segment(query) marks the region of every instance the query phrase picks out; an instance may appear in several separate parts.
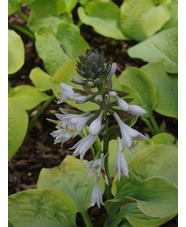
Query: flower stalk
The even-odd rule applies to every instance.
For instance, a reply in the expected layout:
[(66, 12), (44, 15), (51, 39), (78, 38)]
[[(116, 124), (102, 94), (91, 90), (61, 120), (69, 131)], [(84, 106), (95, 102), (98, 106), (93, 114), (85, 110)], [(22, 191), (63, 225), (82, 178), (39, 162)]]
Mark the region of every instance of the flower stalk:
[[(133, 100), (125, 97), (130, 94), (125, 92), (112, 90), (112, 76), (116, 70), (116, 64), (111, 61), (105, 65), (103, 52), (99, 53), (98, 51), (87, 50), (86, 56), (80, 56), (77, 62), (77, 72), (81, 78), (75, 77), (70, 81), (83, 87), (80, 90), (64, 83), (60, 84), (63, 90), (60, 94), (60, 100), (56, 103), (60, 104), (70, 100), (76, 102), (77, 104), (86, 103), (87, 101), (95, 103), (99, 105), (99, 109), (86, 112), (78, 112), (74, 114), (67, 113), (66, 111), (62, 110), (62, 114), (56, 114), (57, 120), (56, 130), (51, 133), (54, 138), (54, 142), (62, 144), (67, 140), (81, 133), (84, 136), (72, 147), (68, 149), (73, 151), (72, 156), (79, 157), (82, 162), (88, 150), (93, 148), (93, 144), (100, 135), (103, 140), (103, 150), (93, 150), (93, 159), (84, 165), (85, 168), (90, 168), (89, 176), (96, 176), (95, 184), (92, 190), (92, 194), (90, 204), (93, 207), (96, 203), (99, 208), (103, 205), (102, 194), (99, 183), (99, 182), (102, 177), (105, 183), (106, 197), (107, 201), (112, 198), (111, 189), (111, 180), (109, 174), (108, 158), (109, 158), (109, 139), (108, 129), (114, 121), (119, 126), (119, 130), (117, 131), (115, 136), (118, 142), (118, 151), (115, 166), (115, 174), (118, 174), (118, 181), (123, 177), (128, 177), (128, 165), (123, 152), (126, 145), (132, 153), (134, 150), (136, 145), (135, 140), (149, 139), (125, 123), (136, 118), (136, 116), (144, 116), (147, 112), (144, 108), (136, 105), (127, 104)], [(88, 130), (86, 134), (84, 133), (85, 126)], [(123, 140), (123, 144), (121, 141), (121, 136)]]

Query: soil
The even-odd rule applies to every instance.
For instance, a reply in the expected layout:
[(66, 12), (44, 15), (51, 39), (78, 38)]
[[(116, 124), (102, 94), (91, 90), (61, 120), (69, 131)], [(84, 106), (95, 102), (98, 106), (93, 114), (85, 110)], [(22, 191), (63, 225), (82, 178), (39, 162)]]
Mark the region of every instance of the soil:
[[(39, 174), (42, 168), (51, 168), (59, 165), (67, 154), (71, 154), (73, 153), (67, 149), (79, 140), (79, 136), (66, 142), (62, 148), (59, 144), (54, 145), (52, 136), (50, 136), (51, 131), (54, 130), (54, 125), (45, 119), (48, 118), (54, 119), (54, 114), (59, 111), (59, 107), (54, 100), (43, 113), (39, 117), (32, 129), (28, 132), (22, 145), (18, 151), (8, 163), (9, 182), (8, 193), (10, 195), (20, 191), (36, 188)], [(140, 67), (146, 63), (138, 59), (131, 59), (127, 53), (128, 48), (136, 44), (134, 41), (119, 41), (109, 38), (104, 37), (96, 33), (90, 26), (82, 25), (80, 29), (83, 37), (88, 42), (92, 49), (103, 50), (107, 61), (112, 57), (113, 61), (117, 63), (117, 68), (116, 75), (119, 76), (123, 70), (129, 66), (133, 66)], [(42, 61), (37, 55), (34, 43), (30, 38), (20, 32), (16, 31), (19, 35), (20, 34), (25, 46), (25, 62), (22, 68), (16, 73), (12, 75), (9, 75), (9, 80), (11, 87), (15, 87), (19, 85), (33, 85), (29, 78), (30, 71), (35, 67), (39, 67), (44, 70), (44, 66)], [(102, 227), (105, 221), (106, 215), (106, 209), (102, 206), (100, 210), (95, 206), (88, 210), (89, 215), (95, 227)], [(164, 119), (166, 126), (166, 131), (174, 135), (177, 140), (177, 131), (178, 123), (176, 119), (165, 117), (155, 113), (155, 116), (159, 125), (160, 125)], [(152, 136), (149, 130), (141, 119), (139, 119), (134, 128), (147, 135)], [(18, 14), (14, 14), (9, 17), (9, 21), (23, 26), (27, 26), (25, 22)], [(178, 226), (178, 220), (177, 217), (162, 226), (173, 227)], [(77, 214), (76, 222), (78, 226), (82, 227), (85, 226), (80, 214)], [(92, 159), (91, 152), (87, 152), (85, 157), (88, 161)], [(29, 17), (29, 11), (25, 6), (21, 10)], [(37, 106), (32, 112), (30, 116), (32, 116), (36, 113), (40, 106)]]

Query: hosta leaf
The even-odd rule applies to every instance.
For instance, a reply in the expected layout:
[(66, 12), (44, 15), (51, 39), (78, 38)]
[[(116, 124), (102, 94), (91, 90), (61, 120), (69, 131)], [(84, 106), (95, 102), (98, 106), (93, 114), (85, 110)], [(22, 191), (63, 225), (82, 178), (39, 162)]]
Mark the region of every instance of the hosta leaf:
[(66, 5), (65, 0), (54, 0), (50, 1), (40, 0), (34, 1), (36, 0), (25, 0), (31, 10), (31, 12), (28, 23), (28, 26), (31, 31), (36, 32), (38, 28), (46, 24), (54, 25), (53, 26), (55, 27), (59, 22), (61, 23), (63, 19), (62, 15), (61, 17), (60, 15), (64, 13), (66, 9)]
[(148, 178), (152, 176), (161, 176), (166, 178), (173, 182), (176, 186), (177, 185), (178, 175), (178, 152), (176, 147), (175, 146), (171, 146), (160, 144), (159, 145), (155, 145), (149, 146), (145, 148), (136, 154), (134, 156), (132, 160), (129, 165), (129, 169), (141, 180), (147, 179)]
[[(154, 152), (154, 148), (153, 148), (155, 144), (162, 144), (164, 145), (157, 148), (158, 152), (162, 152), (163, 153), (165, 147), (165, 150), (168, 150), (170, 146), (163, 146), (166, 145), (175, 145), (175, 139), (171, 134), (165, 133), (160, 133), (150, 138), (152, 139), (145, 139), (141, 141), (138, 142), (136, 147), (135, 148), (134, 152), (132, 152), (126, 147), (125, 146), (124, 154), (128, 164), (129, 164), (129, 168), (132, 172), (136, 172), (132, 169), (130, 169), (130, 166), (132, 166), (131, 162), (137, 153), (139, 152), (139, 153), (143, 150)], [(166, 166), (162, 166), (165, 164), (168, 165), (171, 163), (172, 158), (171, 156), (167, 158), (167, 160), (161, 160), (161, 156), (157, 155), (156, 160), (149, 161), (149, 163), (151, 163), (157, 161), (157, 165), (153, 168), (157, 167), (157, 171), (154, 171), (152, 167), (152, 171), (144, 171), (143, 174), (144, 176), (148, 176), (148, 177), (157, 175), (153, 175), (158, 173), (157, 177), (158, 176), (163, 176), (168, 178), (169, 179), (167, 176), (169, 174), (171, 175), (170, 179), (173, 179), (173, 181), (176, 185), (177, 177), (177, 159), (175, 158), (173, 167), (174, 171), (173, 172), (170, 168), (170, 173), (166, 172), (164, 173), (165, 175), (159, 175), (161, 171), (163, 173), (161, 170), (161, 166), (163, 169), (163, 167), (167, 168)], [(109, 156), (108, 160), (109, 166), (109, 173), (110, 177), (114, 177), (114, 170), (117, 153), (118, 149), (117, 142), (116, 140), (111, 140), (109, 143)], [(142, 161), (135, 167), (140, 169), (143, 168), (147, 169), (146, 164), (148, 165), (148, 161), (147, 163), (146, 160), (144, 166)], [(174, 148), (170, 148), (174, 155), (174, 156), (178, 155), (176, 153), (177, 150), (173, 147)], [(159, 165), (158, 162), (162, 163), (162, 165)], [(139, 178), (142, 179), (147, 179), (145, 178)], [(165, 161), (165, 163), (163, 164), (163, 161)], [(139, 167), (139, 166), (143, 166), (144, 167)], [(119, 128), (116, 129), (119, 130)], [(114, 130), (113, 128), (112, 131)], [(160, 171), (159, 173), (157, 172)]]
[(14, 155), (21, 145), (23, 141), (26, 134), (27, 127), (28, 123), (28, 116), (24, 108), (16, 98), (9, 98), (8, 101), (8, 161)]
[(52, 168), (53, 169), (47, 169), (43, 168), (40, 173), (39, 179), (37, 185), (39, 189), (55, 189), (61, 191), (59, 192), (63, 192), (72, 198), (75, 202), (77, 206), (77, 210), (81, 212), (85, 211), (89, 208), (90, 204), (91, 196), (92, 192), (95, 182), (95, 176), (91, 177), (88, 176), (89, 172), (89, 169), (84, 168), (85, 161), (82, 162), (74, 157), (70, 156), (67, 156), (63, 161), (60, 166)]
[(76, 206), (74, 202), (70, 197), (63, 193), (55, 190), (49, 190), (31, 189), (33, 190), (28, 190), (14, 194), (9, 197), (9, 219), (13, 226), (22, 227), (26, 226), (31, 227), (44, 227), (42, 226), (49, 227), (58, 227), (62, 226), (67, 227), (76, 226), (75, 222), (76, 214)]
[(85, 41), (81, 36), (78, 27), (72, 24), (63, 24), (65, 23), (58, 25), (58, 32), (55, 34), (52, 33), (52, 27), (50, 26), (40, 28), (36, 33), (36, 45), (37, 51), (39, 55), (43, 60), (47, 71), (50, 75), (54, 75), (54, 74), (58, 68), (68, 61), (78, 57), (81, 54), (85, 54), (86, 51), (89, 47), (87, 43)]
[(51, 83), (53, 83), (53, 78), (45, 72), (38, 67), (37, 67), (33, 69), (32, 70), (29, 76), (36, 88), (41, 91), (45, 91), (51, 89)]
[[(131, 88), (135, 91), (140, 98), (143, 106), (144, 105), (147, 107), (145, 108), (149, 113), (154, 109), (155, 109), (157, 103), (157, 99), (156, 88), (151, 78), (148, 74), (137, 68), (133, 67), (129, 67), (124, 71), (122, 73), (117, 80), (117, 83), (121, 85), (124, 85)], [(122, 91), (130, 92), (130, 90), (124, 90)]]
[(164, 67), (167, 72), (172, 73), (177, 73), (178, 71), (178, 31), (176, 27), (168, 29), (162, 31), (158, 33), (146, 40), (130, 48), (128, 51), (129, 56), (133, 58), (139, 58), (151, 63), (160, 62), (162, 62)]
[(157, 90), (158, 101), (155, 110), (156, 111), (161, 114), (167, 116), (171, 117), (178, 118), (178, 76), (176, 75), (168, 75), (165, 71), (161, 64), (156, 63), (152, 63), (142, 67), (141, 69), (145, 72), (151, 77), (153, 81), (156, 86)]
[(78, 0), (65, 0), (66, 6), (66, 10), (67, 12), (71, 12), (74, 8), (78, 2)]
[(176, 216), (176, 213), (171, 215), (165, 216), (167, 217), (159, 218), (153, 217), (146, 215), (142, 212), (140, 210), (137, 206), (137, 203), (131, 203), (122, 207), (119, 213), (119, 215), (122, 215), (124, 212), (124, 216), (128, 221), (131, 225), (131, 226), (140, 227), (149, 227), (149, 226), (153, 227), (157, 227), (165, 223), (170, 220)]
[(19, 10), (22, 4), (22, 0), (8, 0), (8, 15), (10, 15), (14, 13), (18, 10)]
[(140, 210), (147, 215), (153, 217), (165, 217), (171, 215), (176, 214), (177, 210), (177, 187), (172, 183), (168, 179), (160, 177), (151, 177), (143, 181), (138, 180), (131, 172), (129, 178), (121, 178), (120, 181), (114, 181), (114, 187), (112, 191), (116, 199), (123, 197), (123, 196), (135, 199)]
[(71, 60), (62, 65), (55, 73), (53, 79), (54, 77), (54, 82), (61, 84), (59, 83), (63, 82), (66, 83), (74, 87), (78, 88), (82, 87), (71, 82), (72, 78), (74, 77), (78, 77), (78, 74), (76, 70), (76, 63), (77, 59), (72, 59), (74, 60)]
[(152, 137), (151, 141), (153, 141), (153, 143), (158, 144), (173, 145), (175, 145), (175, 140), (174, 136), (168, 133), (159, 133)]
[(16, 72), (23, 66), (24, 62), (25, 53), (24, 49), (24, 45), (21, 38), (16, 32), (12, 30), (8, 30), (8, 74), (12, 74)]
[(134, 0), (125, 0), (121, 6), (121, 28), (124, 34), (131, 39), (137, 40), (138, 41), (142, 41), (151, 36), (156, 32), (161, 29), (162, 26), (170, 19), (171, 15), (171, 2), (170, 0), (156, 1), (156, 3), (152, 0), (140, 0), (142, 1)]
[(20, 85), (22, 86), (18, 86), (12, 89), (11, 90), (9, 93), (9, 97), (14, 97), (18, 99), (19, 101), (23, 106), (26, 110), (29, 110), (35, 107), (41, 102), (46, 101), (46, 100), (51, 97), (49, 96), (43, 92), (42, 92), (38, 90), (34, 87), (27, 85)]
[(122, 32), (119, 25), (120, 17), (120, 11), (118, 6), (114, 3), (110, 1), (104, 1), (99, 0), (95, 1), (91, 1), (85, 6), (85, 10), (83, 7), (79, 7), (78, 10), (78, 14), (80, 18), (81, 21), (85, 24), (89, 25), (93, 27), (95, 31), (104, 36), (112, 38), (119, 40), (126, 40), (127, 38)]
[(171, 6), (172, 10), (172, 12), (170, 20), (167, 21), (161, 30), (164, 30), (169, 28), (176, 27), (178, 28), (178, 3), (176, 1), (172, 0)]
[[(137, 227), (149, 227), (149, 226), (153, 227), (157, 227), (163, 224), (174, 217), (177, 214), (175, 214), (161, 218), (155, 217), (151, 217), (147, 215), (140, 211), (140, 210), (135, 202), (131, 203), (126, 203), (128, 204), (123, 203), (123, 206), (120, 205), (118, 200), (118, 208), (120, 208), (120, 210), (116, 216), (115, 216), (110, 224), (105, 225), (105, 227), (108, 226), (118, 226), (118, 225), (121, 221), (121, 223), (119, 226), (120, 227), (134, 226)], [(106, 203), (106, 209), (108, 205), (112, 206), (113, 204), (112, 200), (111, 200)], [(121, 199), (121, 203), (122, 202), (123, 196)]]

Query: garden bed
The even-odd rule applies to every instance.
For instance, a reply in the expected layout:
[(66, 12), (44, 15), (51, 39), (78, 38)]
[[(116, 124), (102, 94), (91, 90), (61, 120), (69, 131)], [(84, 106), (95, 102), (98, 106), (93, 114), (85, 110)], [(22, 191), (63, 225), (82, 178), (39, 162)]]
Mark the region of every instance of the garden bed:
[[(28, 189), (33, 189), (37, 187), (37, 182), (39, 174), (42, 168), (51, 168), (59, 165), (66, 156), (73, 153), (67, 149), (78, 141), (80, 137), (76, 137), (65, 143), (63, 147), (58, 144), (54, 145), (52, 136), (50, 134), (53, 129), (54, 131), (54, 125), (50, 122), (46, 120), (47, 118), (54, 119), (54, 114), (59, 111), (59, 106), (54, 100), (43, 113), (39, 117), (37, 121), (29, 132), (28, 132), (22, 145), (17, 152), (9, 162), (8, 166), (9, 168), (9, 195)], [(90, 26), (82, 25), (80, 29), (83, 37), (88, 42), (92, 49), (104, 50), (106, 61), (112, 57), (114, 62), (116, 62), (117, 66), (116, 76), (119, 76), (123, 70), (130, 66), (140, 67), (146, 63), (138, 59), (131, 59), (127, 53), (128, 48), (136, 44), (136, 41), (119, 41), (109, 38), (104, 37), (96, 33)], [(11, 87), (25, 84), (26, 85), (32, 85), (32, 84), (29, 78), (29, 74), (32, 69), (37, 66), (44, 70), (43, 62), (38, 56), (34, 47), (34, 43), (31, 39), (19, 32), (18, 33), (20, 34), (25, 46), (25, 62), (22, 68), (16, 73), (9, 76), (9, 80)], [(95, 227), (101, 227), (104, 223), (106, 215), (106, 210), (102, 206), (100, 210), (96, 206), (89, 209), (88, 213)], [(155, 113), (158, 124), (160, 124), (164, 120), (166, 124), (166, 132), (173, 134), (177, 140), (177, 120), (172, 118), (162, 116), (159, 114)], [(134, 127), (142, 133), (151, 137), (151, 133), (142, 120), (139, 118)], [(24, 21), (17, 13), (9, 17), (9, 22), (25, 25)], [(179, 226), (178, 225), (177, 217), (162, 226), (173, 227)], [(77, 214), (77, 225), (83, 227), (84, 225), (81, 215)], [(90, 160), (92, 159), (91, 152), (87, 152), (85, 159)], [(29, 15), (29, 11), (23, 6), (23, 12)], [(38, 106), (32, 112), (31, 117), (37, 112)], [(53, 94), (49, 92), (48, 94)]]

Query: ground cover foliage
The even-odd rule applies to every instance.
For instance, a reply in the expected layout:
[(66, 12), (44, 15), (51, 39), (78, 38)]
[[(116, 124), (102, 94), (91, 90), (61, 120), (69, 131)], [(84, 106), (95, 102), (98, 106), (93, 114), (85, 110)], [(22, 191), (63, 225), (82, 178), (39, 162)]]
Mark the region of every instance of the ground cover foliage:
[[(9, 145), (8, 156), (10, 172), (14, 170), (17, 161), (24, 157), (29, 161), (30, 157), (36, 157), (34, 147), (30, 152), (28, 147), (34, 144), (33, 138), (37, 140), (38, 154), (46, 158), (46, 153), (50, 152), (51, 161), (50, 165), (39, 165), (34, 182), (35, 186), (30, 188), (24, 186), (21, 190), (10, 192), (9, 201), (9, 226), (91, 226), (86, 221), (88, 217), (87, 209), (93, 226), (160, 226), (177, 216), (177, 170), (178, 142), (177, 137), (178, 101), (178, 15), (178, 5), (177, 1), (166, 0), (162, 1), (148, 0), (139, 1), (135, 0), (116, 1), (102, 0), (91, 1), (85, 0), (54, 0), (50, 1), (38, 0), (9, 0), (8, 8), (9, 18), (8, 42), (9, 104)], [(86, 49), (104, 49), (106, 61), (113, 57), (118, 69), (112, 78), (112, 85), (114, 90), (130, 93), (127, 97), (131, 105), (143, 106), (148, 113), (144, 116), (132, 118), (128, 123), (147, 136), (148, 140), (139, 141), (133, 153), (126, 147), (123, 153), (127, 161), (129, 170), (129, 178), (123, 176), (118, 182), (118, 175), (114, 173), (117, 150), (116, 133), (119, 129), (114, 123), (108, 128), (109, 144), (109, 151), (108, 162), (109, 174), (112, 179), (112, 198), (106, 200), (104, 180), (100, 182), (101, 191), (104, 195), (104, 205), (99, 210), (96, 206), (90, 209), (91, 194), (97, 178), (88, 176), (89, 170), (82, 166), (94, 156), (104, 150), (103, 137), (98, 137), (82, 163), (78, 158), (71, 156), (72, 152), (67, 150), (75, 141), (79, 141), (81, 137), (77, 137), (65, 143), (63, 147), (53, 145), (49, 134), (53, 129), (54, 125), (45, 119), (53, 117), (59, 106), (53, 101), (60, 98), (59, 94), (62, 90), (60, 83), (62, 82), (79, 89), (79, 85), (73, 85), (72, 79), (79, 76), (76, 70), (76, 62), (80, 55), (85, 55)], [(25, 82), (20, 83), (18, 76), (27, 61), (27, 47), (24, 43), (24, 39), (31, 42), (35, 52), (35, 58), (39, 59), (27, 69)], [(81, 111), (91, 111), (99, 108), (96, 103), (88, 102), (80, 104), (68, 101), (61, 106), (72, 112), (77, 108)], [(10, 20), (16, 15), (22, 16), (22, 24)], [(39, 143), (40, 133), (45, 133), (45, 140)], [(88, 130), (83, 130), (84, 134), (79, 136), (84, 136), (88, 134)], [(24, 172), (25, 163), (20, 170)], [(109, 53), (109, 48), (115, 51)], [(54, 157), (58, 159), (56, 164)], [(34, 137), (29, 139), (30, 134)], [(49, 140), (50, 145), (46, 145)], [(32, 174), (32, 169), (28, 169)]]

